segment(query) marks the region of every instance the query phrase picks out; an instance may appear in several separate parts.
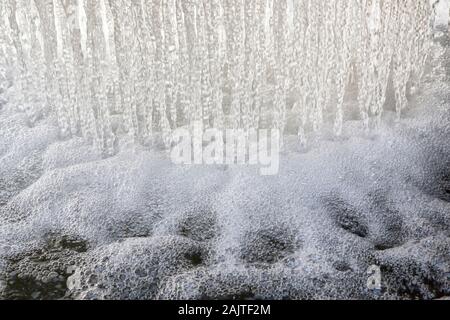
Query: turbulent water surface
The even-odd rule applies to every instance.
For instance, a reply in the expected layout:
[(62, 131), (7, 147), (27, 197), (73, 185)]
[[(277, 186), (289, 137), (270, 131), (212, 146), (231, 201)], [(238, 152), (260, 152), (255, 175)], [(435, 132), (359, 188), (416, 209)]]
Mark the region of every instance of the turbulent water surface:
[[(267, 1), (265, 6), (254, 4), (241, 8), (232, 1), (196, 1), (209, 4), (201, 7), (186, 1), (141, 1), (141, 5), (127, 5), (119, 1), (19, 1), (1, 2), (2, 20), (0, 26), (0, 126), (0, 299), (400, 299), (436, 299), (450, 296), (450, 41), (443, 13), (433, 28), (429, 1), (370, 1), (357, 8), (355, 1), (328, 1), (336, 7), (317, 1)], [(189, 126), (196, 120), (207, 126), (242, 128), (257, 126), (282, 129), (284, 136), (279, 175), (260, 177), (257, 168), (242, 166), (181, 166), (173, 164), (164, 150), (165, 137), (178, 127)], [(375, 290), (367, 285), (371, 265), (381, 270), (381, 289)], [(265, 17), (253, 30), (251, 12)], [(337, 24), (343, 33), (331, 31)]]

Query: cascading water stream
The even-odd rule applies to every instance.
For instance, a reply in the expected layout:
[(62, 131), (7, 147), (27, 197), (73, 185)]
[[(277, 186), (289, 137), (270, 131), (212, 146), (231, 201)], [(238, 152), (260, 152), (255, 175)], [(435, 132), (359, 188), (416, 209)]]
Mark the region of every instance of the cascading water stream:
[(117, 137), (127, 134), (134, 141), (146, 144), (161, 136), (167, 144), (170, 131), (200, 121), (205, 128), (277, 128), (286, 132), (288, 123), (293, 123), (302, 141), (306, 132), (319, 130), (327, 122), (333, 123), (337, 136), (341, 133), (343, 120), (353, 111), (346, 100), (351, 87), (356, 87), (360, 118), (366, 128), (378, 122), (383, 112), (388, 84), (391, 80), (396, 99), (395, 106), (398, 116), (407, 105), (407, 89), (416, 87), (421, 78), (428, 53), (432, 22), (432, 7), (429, 0), (386, 1), (382, 0), (297, 0), (240, 1), (236, 0), (155, 0), (151, 1), (99, 0), (7, 0), (0, 3), (0, 38), (2, 77), (17, 86), (16, 105), (28, 115), (31, 124), (45, 113), (55, 113), (62, 137), (83, 136), (107, 154), (114, 154)]
[[(0, 0), (0, 299), (417, 299), (437, 299), (450, 296), (449, 270), (450, 262), (450, 39), (448, 34), (449, 0), (21, 0)], [(248, 145), (248, 154), (238, 151), (229, 157), (221, 138), (241, 146), (255, 140), (255, 129), (278, 128), (284, 132), (284, 152), (272, 152), (274, 143), (259, 133), (257, 144)], [(174, 162), (173, 150), (185, 145), (194, 158), (193, 164)], [(171, 162), (162, 150), (181, 131), (191, 138), (171, 148)], [(379, 266), (382, 287), (372, 287), (371, 274)], [(211, 128), (224, 129), (209, 142), (206, 137)], [(268, 177), (260, 172), (276, 163), (276, 170)], [(228, 129), (240, 129), (238, 137), (228, 137)], [(223, 151), (226, 161), (209, 161)]]

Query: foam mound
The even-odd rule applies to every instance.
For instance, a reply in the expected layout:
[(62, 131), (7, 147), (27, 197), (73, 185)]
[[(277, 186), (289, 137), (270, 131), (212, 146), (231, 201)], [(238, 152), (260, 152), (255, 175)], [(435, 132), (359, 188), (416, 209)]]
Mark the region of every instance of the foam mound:
[[(102, 299), (245, 298), (251, 299), (326, 298), (435, 298), (449, 294), (450, 210), (449, 176), (450, 146), (442, 143), (450, 136), (448, 108), (442, 108), (438, 117), (405, 119), (400, 126), (383, 129), (378, 135), (367, 138), (353, 137), (339, 141), (327, 141), (305, 153), (291, 152), (282, 156), (281, 173), (275, 177), (261, 177), (251, 168), (186, 168), (173, 165), (162, 155), (142, 150), (136, 150), (105, 159), (86, 152), (84, 144), (55, 142), (45, 149), (29, 144), (36, 151), (33, 175), (5, 199), (6, 203), (1, 207), (0, 242), (2, 297)], [(381, 294), (367, 289), (367, 268), (372, 265), (380, 266), (384, 285)], [(25, 174), (20, 162), (11, 162), (12, 173)], [(18, 156), (16, 149), (6, 151), (5, 157)]]

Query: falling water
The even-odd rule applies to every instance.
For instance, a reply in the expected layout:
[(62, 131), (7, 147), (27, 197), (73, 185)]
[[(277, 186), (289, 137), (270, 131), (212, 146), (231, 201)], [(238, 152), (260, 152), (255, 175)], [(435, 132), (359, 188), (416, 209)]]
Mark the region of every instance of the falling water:
[(225, 0), (5, 0), (0, 2), (0, 78), (2, 87), (14, 85), (17, 89), (15, 105), (28, 116), (31, 125), (45, 115), (56, 115), (61, 137), (82, 136), (109, 155), (116, 152), (118, 137), (126, 136), (139, 143), (146, 144), (161, 138), (166, 142), (172, 130), (184, 126), (189, 127), (200, 121), (205, 128), (278, 128), (286, 133), (288, 122), (294, 123), (300, 139), (305, 140), (305, 132), (318, 131), (327, 123), (332, 124), (336, 135), (341, 133), (343, 122), (354, 104), (348, 102), (351, 97), (357, 102), (359, 116), (366, 128), (376, 124), (381, 118), (386, 102), (386, 92), (390, 82), (395, 93), (395, 108), (399, 117), (407, 105), (407, 89), (417, 87), (422, 76), (428, 51), (432, 22), (432, 6), (429, 0), (269, 0), (259, 1)]
[[(446, 34), (449, 14), (449, 0), (0, 0), (0, 299), (362, 299), (437, 299), (450, 296), (450, 53), (450, 37)], [(236, 153), (236, 165), (175, 165), (161, 147), (168, 147), (173, 133), (212, 128), (239, 129), (250, 135), (256, 129), (278, 128), (284, 132), (286, 152), (275, 155), (280, 168), (275, 176), (265, 177), (249, 161), (256, 152)], [(211, 149), (193, 136), (194, 163)], [(381, 288), (373, 288), (371, 270), (378, 265), (381, 275)]]

